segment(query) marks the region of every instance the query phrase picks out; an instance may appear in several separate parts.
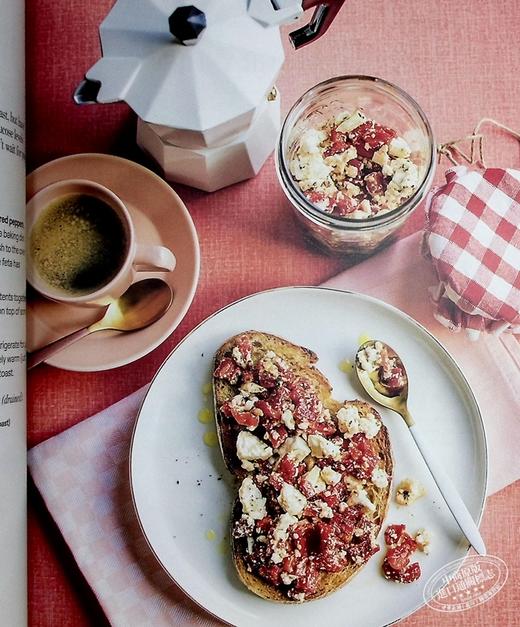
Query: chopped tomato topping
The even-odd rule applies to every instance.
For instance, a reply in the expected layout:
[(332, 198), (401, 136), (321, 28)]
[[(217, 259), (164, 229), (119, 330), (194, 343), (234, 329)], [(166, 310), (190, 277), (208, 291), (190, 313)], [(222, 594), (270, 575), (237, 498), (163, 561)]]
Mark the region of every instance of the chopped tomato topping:
[(281, 446), (288, 436), (287, 430), (284, 425), (280, 425), (266, 430), (267, 437), (271, 444), (275, 449)]
[(230, 402), (226, 402), (221, 406), (221, 410), (223, 414), (229, 417), (234, 419), (239, 425), (244, 426), (251, 430), (253, 430), (258, 426), (259, 422), (259, 417), (255, 415), (248, 411), (240, 411), (232, 406)]
[(275, 407), (274, 408), (268, 400), (260, 400), (255, 403), (255, 407), (259, 409), (263, 412), (264, 416), (264, 422), (268, 422), (273, 425), (280, 424), (281, 422), (281, 411)]
[(294, 460), (290, 458), (286, 455), (280, 461), (277, 469), (280, 474), (283, 478), (285, 482), (293, 484), (299, 475), (303, 472), (305, 468), (305, 464), (296, 464)]
[(382, 567), (384, 575), (387, 579), (403, 583), (409, 583), (418, 579), (421, 574), (420, 565), (417, 563), (410, 564), (411, 557), (417, 548), (417, 543), (406, 531), (405, 525), (389, 525), (385, 531), (385, 541), (388, 546), (387, 552)]
[(347, 473), (359, 479), (370, 479), (373, 471), (379, 462), (379, 458), (375, 453), (370, 442), (363, 433), (358, 433), (353, 436), (347, 446), (347, 452), (343, 455), (342, 460), (345, 465)]
[(382, 569), (385, 577), (390, 580), (402, 583), (411, 583), (419, 579), (421, 575), (421, 569), (419, 563), (415, 562), (407, 566), (404, 570), (400, 571), (391, 568), (388, 562), (385, 560), (382, 565)]
[(358, 538), (354, 536), (355, 541), (349, 545), (347, 551), (351, 560), (355, 563), (358, 564), (366, 563), (370, 557), (379, 551), (380, 547), (377, 545), (373, 544), (369, 534), (368, 533)]
[(234, 386), (239, 380), (241, 372), (241, 368), (236, 364), (234, 360), (228, 357), (224, 357), (220, 362), (214, 372), (214, 375), (216, 378), (226, 380)]
[(272, 565), (268, 566), (262, 565), (259, 569), (260, 576), (267, 580), (273, 585), (277, 587), (282, 583), (281, 578), (282, 568), (278, 565)]

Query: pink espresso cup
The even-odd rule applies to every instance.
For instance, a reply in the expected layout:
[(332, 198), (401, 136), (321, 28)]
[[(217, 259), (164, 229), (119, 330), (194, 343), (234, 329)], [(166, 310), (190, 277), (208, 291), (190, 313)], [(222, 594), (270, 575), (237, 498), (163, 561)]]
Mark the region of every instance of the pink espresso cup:
[[(139, 277), (140, 272), (154, 271), (167, 272), (174, 270), (176, 263), (175, 255), (167, 248), (159, 245), (142, 245), (136, 242), (135, 231), (130, 214), (122, 201), (108, 188), (88, 180), (72, 179), (50, 184), (35, 194), (27, 203), (26, 214), (28, 239), (27, 270), (27, 281), (42, 295), (54, 301), (74, 305), (98, 306), (110, 304), (113, 300), (119, 298)], [(105, 284), (98, 286), (91, 292), (78, 294), (65, 291), (52, 285), (41, 275), (32, 259), (31, 252), (32, 230), (42, 213), (54, 202), (64, 197), (78, 194), (92, 196), (106, 204), (114, 213), (120, 222), (125, 238), (123, 256), (118, 268), (114, 268), (110, 280)], [(140, 266), (142, 270), (136, 268)]]

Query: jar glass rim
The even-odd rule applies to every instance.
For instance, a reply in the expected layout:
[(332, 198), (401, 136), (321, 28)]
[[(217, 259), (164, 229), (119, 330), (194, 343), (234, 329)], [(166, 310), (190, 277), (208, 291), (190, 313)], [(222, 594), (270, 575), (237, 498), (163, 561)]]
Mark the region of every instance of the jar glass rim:
[[(381, 78), (365, 75), (342, 75), (327, 79), (308, 89), (293, 105), (286, 116), (280, 132), (278, 146), (275, 154), (278, 174), (284, 188), (288, 194), (293, 205), (301, 212), (320, 224), (337, 228), (341, 230), (369, 230), (387, 223), (413, 210), (433, 178), (436, 163), (435, 156), (436, 147), (432, 130), (429, 122), (420, 105), (404, 90), (392, 83)], [(313, 98), (338, 85), (356, 81), (376, 85), (384, 89), (393, 91), (397, 97), (405, 102), (418, 116), (423, 125), (429, 144), (428, 163), (421, 183), (412, 195), (401, 205), (390, 211), (364, 219), (344, 218), (338, 218), (324, 212), (311, 203), (294, 180), (289, 171), (285, 148), (289, 134), (298, 118), (301, 106), (311, 102)]]

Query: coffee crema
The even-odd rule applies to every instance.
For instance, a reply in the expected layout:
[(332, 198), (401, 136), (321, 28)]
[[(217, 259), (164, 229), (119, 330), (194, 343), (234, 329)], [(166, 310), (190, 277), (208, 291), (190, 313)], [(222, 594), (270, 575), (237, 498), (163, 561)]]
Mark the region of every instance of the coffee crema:
[(81, 295), (94, 292), (109, 283), (116, 275), (124, 262), (128, 240), (121, 220), (112, 207), (102, 200), (94, 196), (86, 194), (69, 194), (55, 200), (46, 207), (38, 218), (31, 232), (30, 243), (30, 256), (35, 269), (43, 280), (53, 288), (63, 293), (74, 295)]

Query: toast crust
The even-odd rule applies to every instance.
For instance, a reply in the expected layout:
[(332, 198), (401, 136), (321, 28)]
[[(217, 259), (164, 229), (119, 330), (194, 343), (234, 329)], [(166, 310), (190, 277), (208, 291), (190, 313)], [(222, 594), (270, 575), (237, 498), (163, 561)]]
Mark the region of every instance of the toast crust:
[[(330, 420), (337, 425), (337, 413), (344, 407), (355, 407), (360, 417), (370, 415), (380, 422), (379, 413), (367, 403), (358, 399), (342, 403), (332, 398), (332, 387), (326, 376), (315, 367), (319, 357), (312, 351), (273, 335), (256, 331), (247, 331), (227, 340), (215, 355), (215, 374), (224, 359), (233, 359), (233, 349), (245, 339), (251, 347), (250, 362), (257, 364), (270, 351), (286, 363), (295, 377), (305, 379), (330, 415)], [(338, 572), (320, 571), (316, 588), (304, 598), (299, 594), (289, 598), (286, 586), (274, 585), (256, 572), (248, 563), (248, 558), (244, 537), (234, 533), (235, 527), (245, 516), (241, 502), (238, 496), (233, 507), (232, 522), (232, 556), (239, 577), (247, 588), (262, 598), (281, 603), (297, 603), (321, 598), (328, 595), (343, 586), (357, 574), (368, 560), (358, 563), (352, 561)], [(246, 477), (254, 477), (257, 470), (243, 467), (237, 455), (237, 437), (241, 431), (248, 430), (224, 413), (221, 408), (239, 394), (239, 384), (215, 375), (213, 381), (215, 412), (219, 441), (226, 466), (240, 484)], [(372, 450), (378, 459), (377, 465), (388, 477), (387, 486), (379, 487), (369, 480), (363, 481), (363, 487), (375, 510), (364, 514), (370, 521), (373, 541), (380, 531), (389, 506), (393, 465), (390, 442), (387, 430), (381, 422), (377, 434), (370, 439)], [(277, 449), (273, 446), (275, 455)]]

